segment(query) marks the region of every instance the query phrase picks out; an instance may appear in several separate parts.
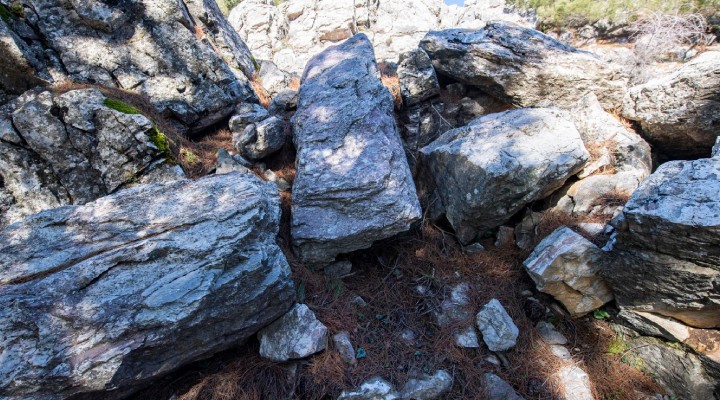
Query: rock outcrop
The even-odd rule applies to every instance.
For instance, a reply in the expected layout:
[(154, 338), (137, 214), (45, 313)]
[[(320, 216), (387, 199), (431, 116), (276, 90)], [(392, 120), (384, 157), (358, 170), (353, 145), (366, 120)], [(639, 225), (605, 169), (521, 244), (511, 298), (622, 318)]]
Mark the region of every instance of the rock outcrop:
[(472, 121), (468, 126), (451, 130), (421, 150), (421, 163), (426, 175), (426, 184), (435, 190), (439, 197), (448, 220), (456, 231), (461, 242), (467, 244), (476, 238), (477, 234), (505, 223), (528, 203), (546, 196), (562, 186), (567, 179), (582, 169), (589, 157), (578, 132), (566, 113), (555, 109), (519, 109), (485, 116)]
[(420, 47), (428, 53), (438, 73), (470, 85), (478, 86), (487, 92), (508, 103), (522, 107), (534, 106), (543, 101), (549, 101), (561, 107), (570, 107), (586, 94), (592, 92), (596, 93), (604, 107), (608, 109), (619, 107), (622, 103), (626, 82), (611, 66), (592, 53), (576, 49), (553, 39), (535, 30), (501, 22), (491, 22), (482, 30), (452, 29), (430, 32), (420, 41)]
[[(11, 15), (7, 24), (10, 32), (1, 31), (2, 43), (14, 44), (13, 59), (18, 59), (19, 69), (34, 70), (33, 76), (48, 82), (60, 82), (66, 79), (78, 82), (108, 86), (140, 93), (182, 133), (193, 133), (210, 126), (227, 117), (239, 101), (258, 102), (247, 79), (255, 70), (249, 50), (221, 14), (215, 2), (209, 0), (161, 1), (137, 0), (117, 7), (98, 0), (67, 2), (55, 0), (20, 0), (12, 7), (19, 12)], [(23, 82), (14, 84), (20, 90), (35, 82)]]
[(639, 187), (623, 210), (623, 217), (616, 223), (617, 235), (608, 247), (617, 255), (615, 262), (610, 262), (602, 274), (614, 292), (619, 306), (660, 314), (677, 319), (691, 326), (703, 328), (720, 328), (720, 218), (720, 199), (717, 194), (720, 189), (720, 160), (714, 158), (691, 161), (674, 161), (663, 164)]
[(108, 99), (97, 89), (82, 89), (55, 95), (49, 91), (29, 91), (4, 107), (7, 116), (0, 116), (0, 173), (5, 190), (13, 197), (15, 204), (0, 214), (0, 227), (36, 212), (68, 204), (81, 205), (113, 192), (147, 174), (159, 165), (153, 161), (160, 161), (166, 156), (158, 149), (157, 142), (165, 139), (146, 117), (128, 110), (124, 112), (108, 107)]
[(275, 242), (280, 218), (279, 201), (275, 186), (248, 174), (235, 173), (128, 189), (83, 206), (67, 206), (39, 213), (0, 231), (0, 302), (9, 306), (0, 308), (0, 397), (7, 399), (64, 399), (89, 393), (108, 399), (126, 396), (133, 388), (181, 366), (239, 344), (288, 310), (295, 294), (287, 261)]
[(414, 185), (401, 143), (393, 115), (393, 102), (389, 93), (379, 80), (371, 43), (365, 35), (359, 34), (340, 45), (328, 49), (311, 60), (304, 73), (299, 94), (298, 109), (292, 120), (294, 142), (297, 149), (297, 176), (293, 185), (292, 230), (293, 245), (302, 259), (311, 262), (331, 262), (336, 255), (368, 247), (375, 241), (392, 236), (409, 228), (410, 224), (419, 219), (421, 212)]
[(718, 126), (720, 124), (720, 83), (717, 78), (720, 73), (720, 52), (708, 51), (682, 66), (677, 71), (654, 79), (644, 84), (630, 88), (624, 102), (623, 115), (628, 119), (639, 122), (642, 127), (643, 134), (647, 140), (665, 154), (676, 159), (683, 159), (709, 156), (712, 147), (718, 136)]
[(548, 236), (537, 246), (529, 257), (523, 263), (526, 269), (540, 291), (549, 294), (562, 303), (572, 316), (581, 316), (598, 308), (613, 299), (613, 294), (599, 274), (605, 265), (607, 256), (599, 248), (576, 232), (566, 227), (561, 227)]

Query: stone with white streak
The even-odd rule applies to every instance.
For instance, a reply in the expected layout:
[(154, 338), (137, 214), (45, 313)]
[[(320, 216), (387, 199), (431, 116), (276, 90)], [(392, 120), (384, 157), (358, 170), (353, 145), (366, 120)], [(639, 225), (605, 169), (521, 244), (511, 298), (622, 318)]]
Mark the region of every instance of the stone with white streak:
[(262, 330), (258, 334), (260, 341), (260, 355), (272, 361), (281, 362), (303, 358), (324, 350), (327, 345), (327, 327), (317, 320), (314, 313), (304, 304), (298, 304), (285, 315)]

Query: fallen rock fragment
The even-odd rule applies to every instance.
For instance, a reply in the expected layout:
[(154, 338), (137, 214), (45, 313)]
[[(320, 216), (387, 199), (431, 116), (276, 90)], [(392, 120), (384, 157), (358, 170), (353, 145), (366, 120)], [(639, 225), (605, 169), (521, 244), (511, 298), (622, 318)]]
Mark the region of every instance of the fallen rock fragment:
[(292, 359), (298, 359), (306, 357), (324, 350), (327, 344), (327, 327), (317, 320), (314, 313), (304, 304), (296, 304), (288, 313), (262, 330), (258, 334), (260, 341), (260, 355), (272, 361), (283, 362)]
[(505, 309), (498, 300), (493, 299), (486, 304), (476, 316), (476, 323), (483, 336), (483, 340), (491, 351), (498, 352), (509, 350), (515, 346), (519, 331), (517, 327)]

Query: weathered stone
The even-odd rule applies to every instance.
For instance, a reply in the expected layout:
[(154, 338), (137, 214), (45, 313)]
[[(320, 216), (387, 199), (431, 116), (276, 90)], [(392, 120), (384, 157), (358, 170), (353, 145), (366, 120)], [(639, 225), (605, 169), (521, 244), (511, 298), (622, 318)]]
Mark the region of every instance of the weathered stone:
[(572, 356), (570, 352), (565, 346), (561, 345), (552, 345), (551, 344), (550, 349), (553, 355), (562, 360), (571, 360)]
[[(450, 295), (440, 303), (440, 310), (435, 312), (436, 321), (439, 326), (444, 328), (450, 325), (454, 325), (471, 320), (472, 314), (471, 308), (470, 285), (466, 283), (461, 283), (451, 288)], [(456, 345), (460, 347), (473, 348), (479, 347), (478, 337), (474, 328), (471, 323), (470, 325), (460, 329), (453, 333)]]
[(663, 164), (639, 187), (623, 210), (623, 219), (616, 221), (617, 234), (607, 247), (617, 256), (603, 271), (603, 276), (615, 294), (618, 305), (634, 310), (656, 313), (677, 319), (691, 326), (702, 328), (720, 327), (720, 228), (720, 199), (717, 194), (720, 190), (720, 158), (691, 161), (674, 161)]
[(390, 400), (401, 399), (390, 383), (379, 377), (375, 377), (370, 379), (361, 385), (358, 389), (349, 391), (343, 391), (337, 400)]
[(243, 103), (236, 107), (234, 114), (229, 121), (229, 128), (234, 135), (242, 134), (246, 127), (252, 124), (258, 123), (268, 118), (269, 116), (268, 110), (258, 104), (248, 103)]
[(421, 164), (424, 170), (428, 187), (434, 187), (445, 209), (446, 216), (462, 243), (468, 243), (475, 239), (477, 234), (505, 223), (528, 203), (546, 196), (563, 185), (567, 179), (581, 169), (589, 157), (578, 132), (566, 113), (556, 109), (521, 109), (480, 117), (467, 126), (449, 131), (421, 150)]
[(281, 115), (284, 113), (295, 111), (297, 107), (298, 97), (298, 90), (283, 90), (275, 95), (272, 100), (268, 108), (270, 115)]
[(494, 244), (495, 248), (514, 246), (515, 242), (514, 237), (514, 228), (506, 226), (500, 226), (498, 230)]
[(8, 399), (64, 399), (85, 393), (112, 390), (105, 398), (114, 398), (183, 365), (239, 344), (289, 309), (295, 295), (288, 265), (275, 241), (280, 220), (279, 199), (273, 187), (250, 175), (231, 174), (130, 188), (83, 206), (67, 206), (39, 213), (0, 231), (0, 300), (13, 306), (0, 308), (0, 397)]
[(400, 394), (400, 398), (406, 399), (427, 400), (437, 399), (450, 390), (453, 383), (453, 378), (446, 370), (438, 370), (432, 375), (425, 375), (419, 378), (409, 379)]
[(717, 127), (720, 122), (720, 98), (717, 93), (720, 88), (717, 76), (720, 71), (720, 52), (713, 51), (704, 53), (681, 67), (676, 71), (667, 75), (658, 77), (644, 84), (630, 88), (625, 98), (622, 114), (628, 119), (640, 122), (645, 138), (659, 150), (674, 158), (685, 158), (708, 157), (718, 135)]
[(84, 204), (114, 191), (146, 173), (153, 162), (164, 158), (151, 139), (156, 136), (151, 121), (139, 114), (126, 114), (105, 106), (106, 97), (97, 89), (81, 89), (55, 95), (49, 91), (29, 91), (4, 108), (11, 113), (10, 119), (0, 119), (0, 172), (5, 187), (12, 195), (17, 203), (7, 212), (14, 216), (7, 221), (12, 222), (30, 214), (67, 204)]
[(336, 350), (340, 355), (341, 359), (346, 363), (352, 365), (356, 365), (357, 363), (356, 355), (355, 350), (350, 339), (349, 332), (344, 331), (337, 334), (332, 337), (334, 346)]
[(581, 316), (600, 307), (613, 299), (613, 294), (599, 274), (607, 262), (607, 257), (602, 250), (577, 233), (567, 227), (561, 227), (545, 238), (535, 249), (523, 264), (539, 290), (549, 294), (562, 303), (573, 316)]
[(531, 250), (538, 239), (538, 235), (537, 228), (542, 218), (542, 213), (532, 211), (528, 209), (525, 214), (522, 220), (515, 228), (515, 240), (518, 247), (524, 250)]
[(623, 309), (618, 314), (618, 318), (624, 323), (645, 334), (663, 338), (675, 342), (685, 342), (690, 336), (690, 328), (672, 319), (655, 314), (638, 311), (634, 311)]
[(542, 321), (537, 324), (536, 327), (541, 338), (547, 343), (551, 345), (564, 345), (568, 343), (567, 338), (555, 328), (555, 326), (548, 322)]
[(297, 76), (281, 70), (272, 62), (263, 60), (260, 64), (260, 68), (258, 75), (263, 86), (271, 97), (273, 97), (280, 92), (289, 88), (293, 79), (298, 79)]
[[(214, 1), (137, 0), (116, 8), (98, 0), (78, 2), (61, 2), (54, 0), (22, 0), (14, 3), (21, 5), (26, 18), (11, 27), (17, 38), (14, 43), (28, 43), (24, 55), (37, 71), (38, 76), (47, 75), (50, 70), (54, 83), (66, 78), (72, 81), (114, 87), (139, 93), (146, 97), (159, 114), (163, 114), (178, 132), (185, 133), (198, 132), (226, 118), (238, 102), (258, 102), (246, 76), (251, 76), (254, 70), (249, 51), (240, 38), (230, 27)], [(43, 55), (41, 66), (31, 61), (38, 55)]]
[(242, 162), (242, 157), (237, 155), (241, 160), (237, 159), (235, 156), (231, 156), (227, 151), (223, 149), (219, 149), (217, 153), (217, 159), (215, 173), (218, 174), (226, 174), (232, 172), (251, 173), (251, 170), (249, 169), (250, 165)]
[(394, 120), (392, 98), (377, 76), (377, 69), (371, 44), (365, 35), (359, 34), (339, 45), (329, 48), (312, 59), (304, 72), (299, 97), (298, 109), (292, 120), (294, 140), (297, 151), (297, 175), (293, 185), (292, 230), (293, 244), (298, 254), (305, 262), (330, 262), (339, 254), (369, 247), (374, 241), (392, 236), (409, 228), (421, 215), (418, 199)]
[(240, 155), (251, 160), (258, 160), (269, 156), (280, 150), (285, 143), (286, 139), (284, 130), (285, 125), (282, 119), (272, 116), (259, 122), (250, 124), (246, 126), (242, 133), (234, 132), (233, 137), (233, 145)]
[(557, 373), (557, 381), (564, 400), (596, 400), (592, 393), (592, 389), (589, 377), (586, 372), (579, 367), (574, 365), (569, 365), (560, 369)]
[(323, 268), (323, 272), (329, 277), (334, 278), (341, 278), (351, 273), (352, 269), (352, 262), (348, 261), (337, 261)]
[(495, 374), (489, 373), (484, 374), (485, 389), (488, 400), (525, 400), (522, 396), (518, 395), (514, 389), (506, 382)]
[(420, 47), (428, 53), (438, 73), (452, 78), (466, 84), (480, 86), (489, 93), (509, 103), (522, 107), (532, 106), (544, 100), (549, 100), (560, 107), (570, 107), (587, 93), (594, 92), (600, 96), (601, 103), (608, 109), (619, 107), (622, 103), (626, 82), (612, 67), (594, 54), (576, 49), (553, 39), (535, 30), (501, 22), (490, 22), (481, 30), (452, 29), (428, 33), (420, 43)]
[(314, 313), (304, 304), (297, 304), (287, 314), (263, 329), (258, 334), (260, 341), (260, 355), (272, 361), (283, 362), (292, 359), (303, 358), (324, 350), (327, 345), (327, 327), (317, 320)]
[(397, 73), (399, 80), (402, 98), (405, 106), (412, 106), (430, 98), (439, 95), (440, 89), (436, 74), (431, 61), (427, 54), (421, 49), (417, 49), (400, 55)]
[(498, 300), (493, 299), (486, 304), (476, 316), (476, 323), (483, 336), (483, 340), (491, 351), (505, 351), (514, 347), (519, 334), (519, 330), (505, 309)]

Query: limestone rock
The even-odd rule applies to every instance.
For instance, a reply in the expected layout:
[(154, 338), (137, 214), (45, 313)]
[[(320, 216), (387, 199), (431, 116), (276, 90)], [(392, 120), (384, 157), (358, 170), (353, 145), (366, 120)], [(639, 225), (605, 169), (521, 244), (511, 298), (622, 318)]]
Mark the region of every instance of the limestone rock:
[(440, 198), (448, 220), (455, 230), (462, 243), (469, 243), (481, 232), (503, 224), (530, 202), (543, 198), (562, 186), (568, 178), (576, 173), (583, 167), (589, 156), (576, 129), (565, 112), (555, 109), (519, 109), (481, 117), (471, 122), (468, 126), (451, 130), (421, 150), (421, 164), (427, 177), (426, 184), (435, 189)]
[(15, 204), (6, 212), (13, 215), (7, 222), (13, 222), (25, 216), (44, 210), (70, 204), (84, 204), (113, 192), (144, 174), (154, 162), (165, 157), (158, 150), (152, 140), (155, 135), (151, 121), (139, 114), (127, 114), (110, 108), (104, 104), (107, 98), (97, 89), (81, 89), (56, 95), (49, 91), (29, 91), (4, 108), (10, 115), (9, 119), (0, 118), (0, 172), (5, 188), (15, 198)]
[(505, 309), (498, 300), (493, 299), (486, 304), (476, 316), (477, 325), (483, 336), (483, 340), (491, 351), (505, 351), (514, 347), (519, 334), (519, 330)]
[(486, 393), (488, 397), (488, 400), (524, 400), (524, 398), (516, 393), (514, 389), (510, 385), (497, 375), (490, 373), (486, 373), (484, 377)]
[(612, 292), (600, 275), (600, 271), (605, 267), (607, 256), (599, 248), (577, 233), (567, 227), (561, 227), (545, 238), (535, 249), (523, 264), (539, 290), (549, 294), (562, 303), (573, 316), (581, 316), (598, 308), (613, 299)]
[(720, 201), (717, 195), (720, 189), (720, 159), (714, 158), (691, 161), (674, 161), (663, 164), (639, 187), (623, 210), (623, 218), (616, 222), (617, 233), (608, 247), (616, 256), (603, 272), (603, 276), (614, 292), (619, 306), (659, 314), (677, 319), (691, 326), (702, 328), (720, 327)]
[[(231, 28), (214, 2), (205, 0), (137, 0), (116, 8), (100, 0), (76, 1), (40, 0), (22, 0), (17, 2), (23, 9), (24, 17), (14, 21), (11, 28), (15, 35), (14, 42), (27, 44), (24, 55), (40, 76), (55, 82), (67, 79), (77, 82), (102, 85), (135, 92), (145, 96), (158, 113), (164, 115), (180, 133), (193, 133), (204, 129), (227, 117), (238, 102), (258, 102), (246, 76), (251, 76), (254, 70), (249, 51), (240, 38)], [(38, 55), (43, 55), (40, 63), (34, 62)]]
[(438, 370), (432, 375), (426, 375), (419, 378), (415, 378), (408, 380), (399, 396), (404, 399), (427, 400), (437, 399), (450, 390), (453, 383), (453, 378), (446, 370)]
[(557, 380), (560, 387), (560, 390), (563, 394), (563, 400), (596, 400), (592, 393), (592, 389), (589, 377), (586, 372), (579, 367), (574, 365), (569, 365), (560, 369), (557, 374)]
[(390, 400), (401, 399), (390, 383), (379, 377), (375, 377), (370, 379), (362, 384), (358, 389), (349, 391), (343, 391), (337, 400)]
[(327, 327), (317, 320), (314, 313), (304, 304), (298, 304), (285, 315), (262, 330), (258, 334), (260, 341), (260, 355), (272, 361), (283, 362), (292, 359), (303, 358), (324, 350), (327, 344)]
[(570, 107), (589, 92), (595, 92), (606, 109), (615, 108), (621, 106), (626, 84), (625, 79), (607, 63), (594, 54), (576, 49), (553, 39), (535, 30), (508, 23), (490, 22), (481, 30), (452, 29), (430, 32), (420, 41), (420, 47), (428, 53), (437, 72), (466, 84), (480, 86), (491, 94), (509, 103), (522, 107), (532, 106), (547, 99), (560, 107)]
[(128, 395), (132, 389), (177, 368), (239, 344), (289, 309), (295, 295), (287, 261), (275, 242), (280, 220), (279, 199), (273, 187), (250, 175), (230, 174), (130, 188), (82, 206), (66, 206), (39, 213), (0, 231), (0, 301), (13, 306), (0, 308), (0, 347), (3, 361), (0, 365), (0, 397), (10, 399), (64, 399), (90, 393), (109, 399)]
[(720, 52), (710, 51), (702, 54), (670, 74), (658, 77), (644, 84), (630, 88), (624, 100), (623, 115), (628, 119), (640, 122), (645, 138), (663, 152), (674, 158), (685, 158), (708, 157), (718, 135), (717, 126), (720, 122), (720, 100), (717, 96), (720, 85), (717, 76), (720, 71)]
[(294, 140), (297, 151), (297, 176), (293, 185), (292, 230), (293, 244), (298, 254), (305, 262), (331, 262), (336, 255), (368, 247), (375, 241), (392, 236), (409, 228), (421, 215), (415, 188), (395, 124), (392, 99), (388, 91), (380, 82), (371, 44), (365, 35), (359, 34), (339, 45), (329, 48), (312, 59), (304, 72), (299, 95), (298, 109), (292, 120)]
[(414, 49), (416, 50), (401, 54), (397, 70), (400, 86), (402, 98), (405, 106), (412, 106), (439, 94), (440, 88), (436, 74), (431, 61), (427, 54), (421, 49)]

